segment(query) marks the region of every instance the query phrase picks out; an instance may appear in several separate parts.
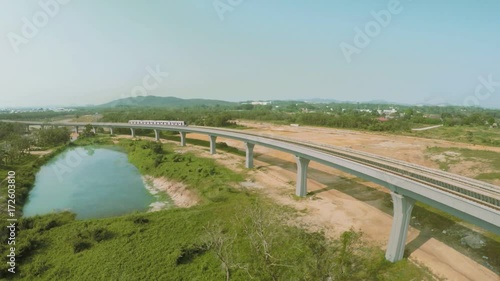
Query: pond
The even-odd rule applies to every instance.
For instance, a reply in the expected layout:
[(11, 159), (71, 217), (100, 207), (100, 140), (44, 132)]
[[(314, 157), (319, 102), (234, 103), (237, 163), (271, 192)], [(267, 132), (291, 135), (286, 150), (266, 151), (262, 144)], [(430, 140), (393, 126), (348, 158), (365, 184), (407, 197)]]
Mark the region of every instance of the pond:
[(28, 200), (24, 207), (24, 216), (31, 216), (45, 214), (57, 211), (69, 210), (76, 213), (78, 219), (95, 218), (116, 216), (137, 211), (145, 211), (157, 200), (146, 188), (142, 177), (137, 168), (128, 161), (127, 154), (114, 147), (99, 147), (87, 146), (71, 148), (56, 156), (43, 166), (36, 175), (34, 186), (29, 195)]

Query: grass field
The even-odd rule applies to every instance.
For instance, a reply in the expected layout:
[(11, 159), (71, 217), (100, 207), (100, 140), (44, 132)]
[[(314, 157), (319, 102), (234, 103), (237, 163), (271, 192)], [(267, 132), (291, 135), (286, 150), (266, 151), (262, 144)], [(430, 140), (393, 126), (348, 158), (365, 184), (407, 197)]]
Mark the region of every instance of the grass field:
[(17, 249), (18, 261), (18, 271), (14, 276), (5, 274), (6, 263), (2, 265), (2, 277), (20, 280), (259, 280), (326, 280), (329, 276), (335, 280), (431, 280), (431, 276), (423, 269), (405, 260), (392, 264), (386, 261), (381, 250), (364, 243), (360, 233), (353, 231), (346, 232), (336, 240), (329, 240), (321, 233), (311, 233), (286, 223), (296, 215), (293, 210), (275, 206), (255, 192), (233, 187), (245, 177), (215, 163), (213, 159), (201, 158), (191, 153), (175, 154), (172, 146), (145, 141), (120, 140), (120, 145), (127, 150), (130, 161), (143, 173), (184, 182), (204, 199), (202, 203), (189, 209), (176, 208), (152, 213), (138, 213), (112, 218), (76, 221), (71, 213), (60, 213), (20, 220)]
[(470, 127), (462, 126), (448, 127), (444, 126), (437, 128), (428, 130), (420, 131), (403, 132), (399, 133), (404, 135), (418, 137), (446, 140), (457, 142), (468, 143), (480, 145), (493, 146), (500, 147), (500, 129), (496, 128), (491, 129), (483, 127)]
[[(486, 166), (482, 168), (482, 172), (477, 171), (476, 179), (488, 181), (493, 180), (500, 179), (500, 153), (492, 151), (480, 150), (475, 150), (453, 147), (446, 148), (442, 147), (431, 147), (426, 150), (429, 155), (437, 155), (441, 154), (445, 155), (444, 161), (437, 161), (441, 169), (447, 171), (449, 170), (451, 165), (457, 165), (464, 161), (476, 161)], [(449, 155), (450, 152), (455, 153), (454, 155)]]

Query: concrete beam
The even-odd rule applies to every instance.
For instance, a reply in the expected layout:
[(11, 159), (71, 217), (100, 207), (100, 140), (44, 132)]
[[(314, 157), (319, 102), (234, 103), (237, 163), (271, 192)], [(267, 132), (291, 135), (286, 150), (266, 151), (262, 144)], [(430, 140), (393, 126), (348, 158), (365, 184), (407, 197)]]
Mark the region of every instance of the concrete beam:
[(186, 132), (179, 132), (180, 136), (180, 141), (181, 141), (180, 145), (182, 146), (186, 146)]
[(158, 141), (160, 140), (160, 134), (159, 130), (155, 129), (154, 128), (155, 136), (155, 140)]
[(253, 143), (247, 142), (245, 143), (246, 147), (246, 163), (245, 161), (246, 168), (253, 168), (253, 151), (255, 144)]
[(135, 137), (135, 129), (134, 128), (130, 128), (131, 132), (131, 136), (134, 137)]
[[(474, 200), (470, 199), (467, 194), (463, 197), (451, 193), (447, 190), (434, 188), (433, 180), (425, 181), (417, 178), (408, 178), (386, 170), (373, 166), (369, 166), (352, 160), (350, 156), (333, 155), (304, 146), (283, 141), (278, 138), (267, 137), (239, 132), (190, 126), (181, 129), (188, 133), (197, 133), (207, 135), (213, 135), (245, 142), (251, 142), (255, 144), (295, 155), (300, 155), (318, 163), (346, 172), (381, 185), (404, 196), (409, 197), (451, 214), (494, 233), (500, 234), (500, 213), (496, 207), (492, 208), (484, 204), (479, 204)], [(486, 186), (496, 191), (497, 186), (462, 177), (456, 180), (436, 174), (434, 177), (439, 181), (443, 180), (450, 183), (449, 188), (460, 187), (464, 185), (472, 187), (470, 192), (475, 193), (474, 186)], [(116, 128), (130, 128), (131, 124), (123, 123), (90, 123), (95, 127), (112, 126)], [(2, 120), (2, 122), (13, 122), (35, 126), (39, 126), (46, 123), (34, 121), (22, 121)], [(498, 206), (500, 198), (496, 195), (489, 195), (481, 201), (492, 201)], [(61, 126), (84, 126), (87, 124), (81, 123), (55, 122)], [(132, 127), (144, 129), (154, 129), (157, 127), (146, 125)], [(162, 129), (176, 131), (180, 128), (170, 126)], [(392, 165), (388, 160), (380, 160), (391, 166)], [(359, 154), (358, 157), (365, 158), (364, 154)], [(338, 151), (338, 149), (332, 147), (332, 151)], [(427, 175), (424, 171), (421, 175)], [(421, 166), (423, 170), (428, 169)], [(400, 166), (405, 169), (404, 165)]]
[(393, 211), (394, 209), (393, 221), (388, 244), (385, 256), (388, 261), (393, 262), (399, 261), (403, 258), (409, 224), (411, 218), (411, 214), (413, 207), (415, 203), (415, 200), (409, 197), (398, 194), (394, 192), (391, 192), (391, 196), (393, 201)]
[(296, 195), (301, 197), (305, 197), (307, 193), (307, 171), (308, 165), (310, 161), (309, 159), (298, 156), (296, 156), (297, 166), (297, 172), (296, 191)]
[(216, 140), (217, 136), (212, 135), (208, 136), (210, 137), (210, 154), (215, 154), (216, 152)]

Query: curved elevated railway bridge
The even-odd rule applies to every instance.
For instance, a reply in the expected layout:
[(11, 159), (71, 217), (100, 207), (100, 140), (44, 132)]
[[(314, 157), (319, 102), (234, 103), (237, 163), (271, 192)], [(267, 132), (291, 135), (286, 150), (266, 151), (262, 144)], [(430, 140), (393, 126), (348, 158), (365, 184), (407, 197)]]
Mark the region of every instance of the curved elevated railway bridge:
[(307, 193), (307, 169), (310, 161), (314, 161), (340, 170), (381, 185), (389, 189), (393, 200), (394, 216), (385, 258), (393, 262), (402, 259), (406, 242), (407, 233), (412, 209), (417, 200), (500, 235), (500, 187), (473, 179), (377, 155), (345, 148), (302, 141), (269, 135), (250, 133), (234, 130), (206, 127), (184, 126), (145, 125), (122, 123), (87, 123), (16, 121), (6, 120), (2, 122), (14, 122), (26, 124), (29, 131), (29, 125), (48, 126), (66, 126), (75, 127), (77, 132), (79, 127), (83, 127), (90, 124), (93, 128), (102, 127), (109, 128), (112, 134), (114, 128), (129, 128), (133, 137), (136, 129), (149, 129), (155, 132), (156, 140), (160, 139), (160, 131), (178, 131), (181, 138), (181, 145), (186, 146), (186, 133), (194, 133), (205, 134), (209, 136), (211, 153), (216, 154), (216, 138), (220, 137), (238, 140), (244, 142), (246, 147), (246, 168), (253, 168), (253, 150), (255, 145), (260, 145), (295, 155), (297, 163), (296, 195), (304, 197)]

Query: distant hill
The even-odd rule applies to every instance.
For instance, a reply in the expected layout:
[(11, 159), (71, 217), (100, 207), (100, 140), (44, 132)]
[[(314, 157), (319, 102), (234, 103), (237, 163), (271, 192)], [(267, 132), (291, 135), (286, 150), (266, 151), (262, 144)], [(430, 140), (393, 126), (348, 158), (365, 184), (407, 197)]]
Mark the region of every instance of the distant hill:
[(104, 107), (108, 108), (117, 107), (167, 107), (172, 108), (189, 107), (205, 105), (205, 106), (226, 105), (233, 105), (237, 103), (234, 103), (220, 100), (202, 99), (185, 99), (173, 97), (146, 96), (145, 96), (141, 96), (137, 97), (133, 97), (115, 100), (104, 104), (99, 105), (98, 107)]
[(397, 103), (389, 102), (385, 100), (379, 99), (377, 100), (372, 100), (366, 101), (363, 103), (372, 104), (399, 104)]

